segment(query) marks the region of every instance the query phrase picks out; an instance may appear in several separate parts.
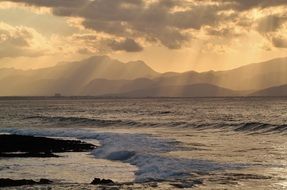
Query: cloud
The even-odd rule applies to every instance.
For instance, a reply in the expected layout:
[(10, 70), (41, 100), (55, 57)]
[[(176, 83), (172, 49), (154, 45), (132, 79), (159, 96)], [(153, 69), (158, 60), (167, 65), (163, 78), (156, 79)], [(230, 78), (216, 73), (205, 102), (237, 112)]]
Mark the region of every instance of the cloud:
[[(54, 15), (72, 18), (78, 18), (81, 20), (80, 24), (85, 28), (107, 36), (110, 39), (116, 39), (111, 43), (108, 46), (114, 50), (122, 50), (130, 52), (141, 51), (143, 47), (136, 43), (136, 41), (147, 41), (143, 44), (160, 44), (171, 49), (178, 49), (183, 47), (195, 38), (199, 38), (201, 32), (204, 31), (211, 39), (217, 36), (224, 37), (230, 39), (239, 37), (241, 32), (252, 30), (262, 33), (270, 33), (280, 28), (284, 24), (286, 16), (286, 8), (282, 10), (282, 14), (275, 14), (271, 11), (260, 16), (260, 11), (271, 8), (281, 6), (287, 6), (287, 0), (203, 0), (104, 0), (9, 0), (13, 2), (22, 3), (32, 6), (48, 7)], [(91, 41), (96, 45), (89, 44), (91, 47), (100, 49), (99, 44), (103, 45), (102, 49), (108, 48), (106, 42), (99, 38)], [(252, 12), (255, 8), (257, 12)], [(121, 41), (118, 39), (127, 39)]]
[(8, 44), (12, 46), (27, 47), (29, 47), (30, 46), (29, 41), (33, 36), (33, 35), (30, 29), (23, 27), (13, 27), (9, 25), (4, 23), (0, 23), (0, 41), (2, 45)]
[[(82, 26), (100, 32), (122, 38), (139, 38), (161, 43), (163, 45), (169, 48), (174, 49), (182, 47), (186, 42), (190, 40), (190, 37), (185, 30), (191, 30), (189, 29), (199, 30), (203, 25), (215, 23), (217, 19), (216, 11), (221, 8), (214, 5), (203, 5), (197, 6), (187, 0), (176, 1), (174, 0), (157, 0), (153, 1), (135, 0), (68, 0), (57, 1), (35, 0), (12, 0), (10, 1), (24, 3), (28, 5), (49, 7), (52, 9), (52, 13), (58, 16), (71, 17), (78, 17), (83, 18)], [(185, 5), (190, 5), (187, 10), (183, 9)], [(179, 12), (175, 10), (179, 8)]]
[(134, 52), (138, 52), (143, 50), (143, 47), (134, 40), (129, 38), (127, 38), (127, 39), (119, 41), (112, 41), (109, 45), (112, 49), (113, 50), (119, 51)]
[(98, 32), (108, 33), (109, 34), (119, 36), (125, 36), (132, 35), (132, 33), (128, 30), (126, 30), (130, 27), (125, 23), (109, 21), (109, 22), (104, 21), (100, 21), (96, 20), (87, 19), (83, 21), (82, 24), (85, 28), (94, 30)]
[(206, 27), (205, 30), (206, 34), (212, 36), (216, 36), (224, 38), (230, 37), (231, 38), (238, 37), (242, 36), (244, 32), (240, 29), (242, 28), (240, 27), (233, 26), (233, 27), (226, 25), (227, 26), (211, 27)]
[(87, 48), (80, 48), (79, 50), (78, 48), (78, 53), (81, 54), (90, 54), (94, 53), (92, 52)]
[(279, 29), (287, 20), (287, 16), (281, 15), (268, 15), (258, 20), (258, 25), (257, 29), (260, 33), (264, 33), (273, 32)]
[(137, 52), (139, 52), (143, 50), (143, 49), (142, 45), (135, 40), (130, 38), (116, 39), (109, 36), (103, 36), (99, 34), (92, 33), (88, 33), (86, 34), (75, 34), (67, 40), (71, 42), (72, 43), (74, 47), (78, 47), (78, 48), (77, 52), (81, 54), (103, 53), (109, 53), (115, 51)]
[(257, 31), (264, 37), (276, 48), (287, 48), (287, 37), (285, 33), (286, 33), (286, 27), (285, 23), (287, 22), (287, 15), (280, 13), (282, 14), (276, 14), (268, 15), (259, 19), (257, 22)]
[(232, 8), (233, 9), (239, 10), (243, 10), (243, 11), (255, 8), (268, 8), (278, 6), (285, 6), (287, 5), (287, 1), (285, 0), (213, 0), (214, 2), (218, 2), (220, 1), (222, 3), (230, 3), (230, 5)]
[(29, 5), (38, 6), (42, 6), (54, 8), (57, 7), (77, 7), (82, 6), (82, 5), (90, 2), (90, 0), (47, 0), (49, 1), (45, 0), (10, 0), (11, 2), (22, 3)]
[(38, 34), (36, 31), (30, 28), (21, 26), (15, 27), (9, 25), (5, 23), (0, 23), (0, 58), (9, 57), (30, 56), (40, 56), (42, 53), (39, 48), (35, 49), (34, 47), (35, 47), (34, 41)]
[(279, 37), (273, 37), (272, 40), (272, 44), (275, 46), (273, 47), (282, 48), (287, 48), (287, 38)]

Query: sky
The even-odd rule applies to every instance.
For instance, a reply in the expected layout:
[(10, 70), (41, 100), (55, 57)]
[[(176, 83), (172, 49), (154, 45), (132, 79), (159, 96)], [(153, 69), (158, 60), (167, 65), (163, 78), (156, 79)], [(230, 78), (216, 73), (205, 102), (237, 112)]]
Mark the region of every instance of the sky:
[(287, 56), (287, 0), (281, 0), (14, 0), (6, 1), (0, 0), (0, 68), (6, 68), (33, 69), (52, 66), (62, 62), (66, 62), (84, 59), (96, 55), (106, 55), (125, 62), (138, 60), (142, 60), (155, 70), (161, 72), (175, 71), (180, 72), (191, 70), (200, 71), (232, 69), (247, 64), (264, 61), (275, 58)]

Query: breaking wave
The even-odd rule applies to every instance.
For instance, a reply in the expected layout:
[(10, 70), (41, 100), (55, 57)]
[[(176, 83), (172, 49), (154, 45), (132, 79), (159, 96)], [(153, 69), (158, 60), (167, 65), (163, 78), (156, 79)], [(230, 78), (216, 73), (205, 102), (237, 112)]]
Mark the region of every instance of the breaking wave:
[(88, 140), (92, 139), (100, 142), (101, 146), (91, 151), (95, 158), (124, 162), (136, 166), (138, 169), (135, 174), (135, 182), (142, 182), (154, 180), (173, 180), (182, 179), (186, 177), (190, 177), (193, 172), (209, 172), (218, 170), (246, 168), (246, 165), (240, 164), (233, 164), (219, 163), (206, 160), (179, 158), (169, 157), (166, 153), (174, 151), (187, 151), (189, 149), (180, 145), (182, 144), (172, 139), (161, 139), (153, 136), (142, 134), (113, 133), (103, 132), (99, 133), (92, 130), (82, 129), (69, 129), (63, 128), (59, 129), (39, 129), (1, 128), (0, 133), (7, 133), (23, 135), (58, 137), (70, 137), (84, 140)]

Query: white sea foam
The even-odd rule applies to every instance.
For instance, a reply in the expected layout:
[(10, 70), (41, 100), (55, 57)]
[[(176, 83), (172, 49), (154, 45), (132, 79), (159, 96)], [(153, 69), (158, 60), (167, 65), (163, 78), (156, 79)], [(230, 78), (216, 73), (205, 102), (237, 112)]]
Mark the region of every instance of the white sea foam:
[(208, 161), (192, 159), (185, 159), (169, 157), (164, 154), (172, 151), (187, 150), (186, 148), (181, 147), (179, 143), (171, 139), (162, 139), (147, 135), (141, 134), (114, 133), (106, 132), (96, 132), (95, 130), (81, 129), (62, 129), (64, 128), (56, 129), (33, 129), (7, 128), (5, 129), (1, 128), (0, 132), (24, 135), (44, 136), (55, 137), (71, 137), (85, 140), (92, 139), (100, 141), (101, 146), (92, 151), (95, 158), (104, 159), (115, 161), (119, 161), (135, 165), (138, 169), (135, 174), (136, 176), (135, 180), (138, 182), (153, 180), (170, 180), (181, 179), (189, 176), (191, 172), (203, 171), (210, 172), (208, 171), (220, 170), (228, 168), (240, 167), (240, 165), (219, 164), (219, 163)]

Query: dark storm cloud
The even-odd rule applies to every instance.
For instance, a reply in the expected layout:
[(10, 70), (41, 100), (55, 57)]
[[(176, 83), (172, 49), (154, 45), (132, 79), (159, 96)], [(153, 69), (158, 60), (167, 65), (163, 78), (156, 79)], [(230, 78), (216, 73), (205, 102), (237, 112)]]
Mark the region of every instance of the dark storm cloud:
[[(30, 5), (51, 7), (53, 14), (58, 16), (75, 17), (80, 17), (84, 19), (82, 24), (87, 28), (100, 32), (126, 38), (130, 37), (147, 39), (158, 42), (169, 48), (180, 48), (185, 42), (189, 40), (189, 36), (182, 30), (188, 30), (190, 29), (199, 30), (203, 25), (216, 23), (219, 18), (216, 15), (216, 11), (221, 7), (208, 5), (207, 6), (203, 5), (199, 7), (194, 5), (188, 1), (184, 0), (161, 0), (149, 2), (142, 0), (95, 0), (91, 1), (87, 0), (53, 0), (49, 1), (43, 0), (12, 0), (10, 1), (26, 3)], [(178, 8), (188, 9), (174, 12), (173, 9)], [(195, 7), (186, 7), (186, 5), (193, 6)]]
[(119, 51), (134, 52), (138, 52), (143, 50), (143, 47), (134, 40), (129, 38), (124, 40), (118, 41), (112, 41), (109, 45), (112, 49), (113, 50)]
[(254, 8), (267, 8), (276, 6), (287, 5), (287, 1), (285, 0), (213, 0), (213, 2), (230, 3), (232, 8), (233, 9), (242, 10), (246, 10)]
[(85, 19), (82, 24), (85, 28), (94, 30), (100, 32), (106, 33), (118, 36), (125, 36), (132, 35), (131, 31), (128, 30), (129, 26), (125, 23), (120, 22), (116, 21), (101, 21), (99, 20)]
[(149, 39), (154, 39), (152, 40), (157, 41), (170, 48), (179, 48), (182, 41), (188, 40), (187, 36), (182, 32), (178, 26), (176, 26), (175, 17), (174, 13), (170, 13), (171, 9), (176, 5), (175, 1), (169, 0), (162, 0), (148, 5), (141, 0), (97, 0), (90, 2), (89, 6), (87, 6), (78, 11), (68, 8), (55, 8), (53, 11), (54, 14), (60, 16), (79, 16), (85, 19), (82, 24), (87, 28), (97, 31), (121, 37), (129, 38), (130, 36), (135, 37), (139, 37)]
[(61, 7), (77, 7), (82, 6), (91, 1), (89, 0), (10, 0), (8, 1), (20, 3), (24, 3), (28, 5), (39, 6), (52, 7), (50, 8)]
[[(283, 5), (287, 5), (287, 0), (192, 0), (156, 0), (152, 1), (144, 0), (9, 0), (15, 2), (21, 2), (29, 5), (51, 7), (54, 15), (68, 17), (78, 17), (83, 18), (82, 25), (86, 28), (125, 39), (131, 38), (136, 39), (140, 38), (153, 43), (159, 43), (171, 49), (176, 49), (180, 48), (187, 42), (192, 38), (191, 31), (198, 31), (207, 26), (216, 28), (219, 24), (224, 25), (229, 22), (243, 23), (243, 20), (248, 23), (253, 23), (247, 18), (239, 18), (241, 12), (254, 8), (266, 8)], [(259, 21), (257, 30), (260, 32), (267, 32), (279, 28), (282, 24), (281, 19), (274, 16)], [(223, 35), (230, 32), (226, 30), (213, 29), (209, 31), (210, 35)], [(225, 14), (221, 12), (235, 10), (233, 14)], [(240, 27), (251, 27), (249, 24)]]

